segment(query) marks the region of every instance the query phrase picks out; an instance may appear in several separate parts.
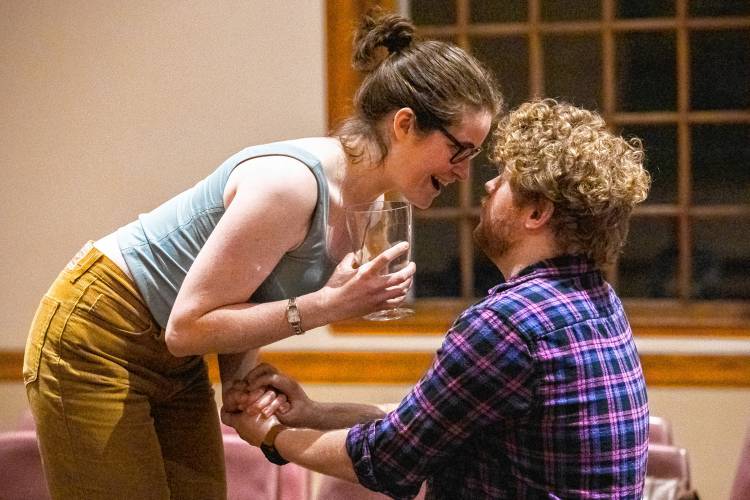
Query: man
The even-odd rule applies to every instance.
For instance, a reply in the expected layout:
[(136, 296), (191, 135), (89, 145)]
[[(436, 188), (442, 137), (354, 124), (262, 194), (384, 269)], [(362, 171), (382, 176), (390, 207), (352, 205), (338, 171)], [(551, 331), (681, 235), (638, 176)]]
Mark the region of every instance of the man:
[[(223, 419), (255, 446), (263, 441), (267, 456), (286, 459), (320, 472), (354, 481), (397, 498), (413, 497), (424, 480), (428, 481), (428, 498), (641, 498), (646, 467), (648, 416), (646, 389), (631, 330), (619, 299), (601, 275), (601, 267), (614, 259), (624, 244), (632, 208), (646, 197), (651, 179), (642, 166), (643, 154), (639, 140), (627, 141), (610, 133), (598, 115), (551, 99), (521, 105), (498, 124), (492, 157), (500, 174), (488, 183), (474, 239), (508, 280), (490, 290), (488, 296), (462, 313), (447, 334), (431, 368), (393, 411), (368, 405), (322, 404), (310, 401), (297, 383), (262, 364), (234, 392), (241, 405), (275, 411), (276, 416), (223, 413)], [(286, 394), (287, 403), (270, 392), (260, 396), (265, 386)]]

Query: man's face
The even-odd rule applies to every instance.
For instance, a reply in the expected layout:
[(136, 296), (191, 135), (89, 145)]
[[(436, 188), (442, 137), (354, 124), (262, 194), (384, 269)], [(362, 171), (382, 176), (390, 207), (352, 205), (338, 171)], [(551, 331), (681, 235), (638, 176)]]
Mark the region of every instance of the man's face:
[(507, 175), (502, 173), (486, 183), (485, 188), (488, 194), (482, 200), (479, 224), (475, 228), (473, 234), (475, 242), (486, 254), (493, 261), (506, 255), (520, 239), (522, 227), (519, 207), (516, 205), (510, 185), (507, 181)]

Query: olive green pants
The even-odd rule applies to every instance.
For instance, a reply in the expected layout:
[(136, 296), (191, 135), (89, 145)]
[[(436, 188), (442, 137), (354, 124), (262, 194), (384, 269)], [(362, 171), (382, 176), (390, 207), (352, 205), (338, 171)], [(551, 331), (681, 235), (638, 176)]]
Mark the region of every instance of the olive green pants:
[(43, 298), (36, 312), (26, 345), (23, 374), (30, 406), (35, 418), (46, 478), (53, 498), (86, 500), (105, 499), (225, 499), (226, 493), (222, 440), (213, 392), (203, 359), (197, 356), (177, 358), (169, 353), (163, 341), (163, 332), (152, 318), (131, 279), (89, 242), (60, 274)]

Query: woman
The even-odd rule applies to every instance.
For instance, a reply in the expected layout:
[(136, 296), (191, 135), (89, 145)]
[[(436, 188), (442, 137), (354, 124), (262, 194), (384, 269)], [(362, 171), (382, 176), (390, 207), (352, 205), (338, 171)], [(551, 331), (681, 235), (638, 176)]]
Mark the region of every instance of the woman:
[(40, 303), (29, 334), (24, 363), (24, 378), (35, 419), (48, 483), (54, 498), (103, 498), (115, 495), (127, 498), (225, 498), (222, 444), (216, 409), (202, 354), (218, 352), (222, 381), (241, 379), (254, 364), (257, 348), (313, 328), (402, 303), (412, 280), (414, 263), (393, 274), (380, 274), (386, 263), (406, 251), (405, 243), (388, 250), (367, 264), (355, 269), (346, 234), (344, 206), (376, 200), (387, 191), (396, 191), (417, 207), (427, 208), (445, 185), (466, 178), (469, 159), (477, 154), (501, 105), (492, 77), (477, 61), (458, 48), (437, 41), (413, 42), (413, 25), (400, 16), (365, 17), (355, 40), (355, 66), (367, 75), (355, 98), (355, 113), (330, 137), (307, 138), (251, 147), (237, 153), (197, 185), (107, 236), (85, 246), (62, 272)]

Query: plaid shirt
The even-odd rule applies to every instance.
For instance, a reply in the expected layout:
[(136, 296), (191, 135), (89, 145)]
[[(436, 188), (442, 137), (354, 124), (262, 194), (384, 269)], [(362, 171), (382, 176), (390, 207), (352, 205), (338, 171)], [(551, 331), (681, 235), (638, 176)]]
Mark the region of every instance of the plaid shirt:
[(353, 427), (348, 434), (346, 446), (361, 484), (396, 498), (412, 498), (426, 478), (429, 498), (463, 499), (546, 498), (641, 499), (646, 467), (648, 424), (647, 395), (639, 359), (626, 316), (618, 298), (591, 262), (579, 257), (564, 256), (531, 265), (513, 279), (490, 290), (488, 297), (463, 312), (449, 331), (432, 366), (396, 409), (383, 419)]

